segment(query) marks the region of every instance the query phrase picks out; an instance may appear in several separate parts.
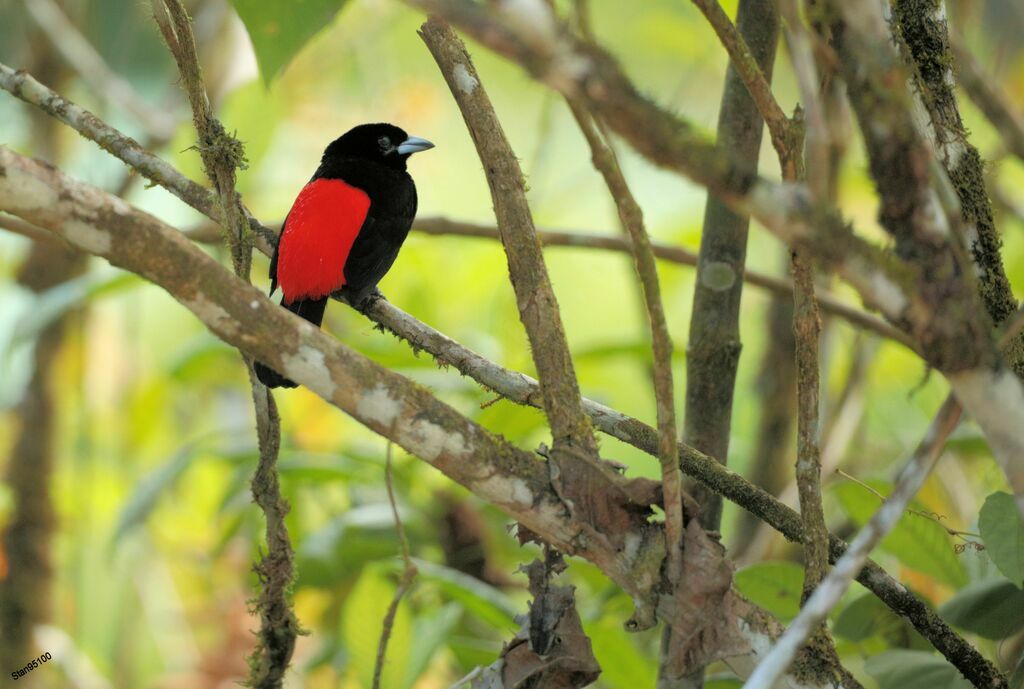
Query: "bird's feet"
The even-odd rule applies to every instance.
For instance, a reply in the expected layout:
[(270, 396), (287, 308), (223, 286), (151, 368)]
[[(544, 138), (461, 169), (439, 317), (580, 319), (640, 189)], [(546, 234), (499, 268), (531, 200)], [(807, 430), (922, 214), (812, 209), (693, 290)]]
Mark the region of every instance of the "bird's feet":
[(347, 287), (333, 293), (332, 296), (342, 299), (359, 312), (365, 312), (372, 304), (378, 300), (387, 300), (376, 286), (356, 291), (349, 290)]

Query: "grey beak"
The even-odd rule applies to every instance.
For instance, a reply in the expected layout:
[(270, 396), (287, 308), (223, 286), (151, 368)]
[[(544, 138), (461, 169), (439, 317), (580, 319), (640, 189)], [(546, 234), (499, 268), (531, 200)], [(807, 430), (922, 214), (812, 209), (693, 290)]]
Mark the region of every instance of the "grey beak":
[(434, 144), (427, 140), (419, 137), (411, 136), (397, 146), (397, 152), (401, 155), (409, 155), (418, 152), (428, 150), (434, 147)]

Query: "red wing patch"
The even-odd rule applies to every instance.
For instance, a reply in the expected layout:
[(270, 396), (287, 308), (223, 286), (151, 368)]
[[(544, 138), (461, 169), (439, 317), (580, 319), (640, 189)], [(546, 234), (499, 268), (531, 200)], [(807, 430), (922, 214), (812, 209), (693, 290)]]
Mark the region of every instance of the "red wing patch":
[(277, 278), (282, 290), (285, 304), (306, 297), (318, 298), (325, 296), (345, 285), (344, 267), (353, 244), (367, 216), (370, 200), (366, 192), (337, 179), (317, 179), (307, 184), (298, 195), (290, 211), (280, 241), (277, 269)]

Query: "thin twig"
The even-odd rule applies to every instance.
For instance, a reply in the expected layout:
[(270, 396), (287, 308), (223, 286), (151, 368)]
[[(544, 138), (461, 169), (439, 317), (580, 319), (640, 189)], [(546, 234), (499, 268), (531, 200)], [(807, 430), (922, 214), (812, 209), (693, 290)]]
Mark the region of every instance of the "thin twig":
[[(969, 536), (981, 538), (980, 534), (954, 529), (948, 526), (942, 522), (943, 516), (933, 512), (928, 512), (908, 507), (906, 513), (921, 517), (929, 520), (937, 524), (951, 536), (958, 537)], [(888, 499), (884, 495), (868, 484), (854, 476), (840, 469), (836, 469), (835, 473), (863, 488), (879, 499), (883, 503)]]
[[(692, 0), (711, 25), (730, 57), (730, 65), (734, 68), (746, 87), (748, 93), (768, 128), (774, 147), (780, 154), (792, 148), (787, 132), (789, 128), (789, 119), (776, 101), (765, 73), (744, 37), (731, 20), (717, 0)], [(769, 73), (772, 65), (767, 63)]]
[(635, 269), (641, 285), (652, 338), (657, 425), (659, 436), (659, 459), (661, 464), (665, 514), (665, 533), (667, 553), (667, 576), (670, 587), (679, 586), (682, 568), (683, 506), (683, 489), (678, 460), (678, 447), (672, 367), (672, 343), (666, 320), (657, 271), (657, 266), (641, 210), (626, 181), (614, 152), (597, 130), (591, 117), (577, 102), (569, 101), (570, 108), (590, 148), (593, 164), (602, 176), (618, 210), (620, 221), (630, 237)]
[(770, 689), (785, 672), (798, 650), (837, 604), (877, 543), (889, 533), (902, 515), (907, 505), (923, 484), (928, 474), (940, 456), (946, 440), (959, 421), (962, 407), (951, 395), (945, 401), (925, 436), (904, 469), (891, 496), (858, 534), (844, 554), (806, 602), (800, 612), (744, 685), (744, 689)]
[(151, 0), (156, 21), (180, 72), (182, 84), (192, 108), (193, 120), (198, 138), (197, 146), (208, 176), (216, 191), (236, 274), (248, 281), (251, 264), (252, 243), (245, 212), (235, 189), (236, 170), (247, 166), (241, 142), (226, 133), (222, 124), (214, 117), (207, 92), (202, 79), (190, 18), (179, 0)]
[[(800, 92), (803, 109), (801, 114), (803, 122), (803, 144), (806, 162), (803, 166), (810, 173), (792, 177), (808, 184), (814, 198), (820, 202), (828, 199), (829, 181), (836, 176), (830, 164), (839, 162), (832, 160), (831, 150), (834, 137), (829, 126), (821, 96), (821, 84), (813, 53), (812, 42), (806, 27), (802, 21), (795, 0), (779, 0), (778, 5), (784, 21), (784, 34)], [(800, 155), (795, 136), (791, 141), (790, 154)], [(784, 170), (791, 165), (785, 154), (780, 152)]]
[(404, 567), (401, 579), (384, 618), (376, 658), (372, 685), (373, 689), (379, 689), (388, 644), (399, 605), (402, 599), (411, 587), (418, 571), (411, 557), (409, 543), (399, 513), (393, 489), (392, 466), (393, 445), (389, 440), (387, 444), (385, 470), (385, 485), (399, 540)]

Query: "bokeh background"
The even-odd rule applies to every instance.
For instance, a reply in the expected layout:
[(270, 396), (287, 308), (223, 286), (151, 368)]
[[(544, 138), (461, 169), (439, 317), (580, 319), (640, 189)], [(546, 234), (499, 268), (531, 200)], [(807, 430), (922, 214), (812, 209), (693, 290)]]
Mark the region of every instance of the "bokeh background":
[[(44, 687), (227, 688), (244, 676), (258, 621), (247, 614), (264, 522), (247, 491), (256, 456), (251, 403), (240, 358), (160, 289), (93, 259), (82, 276), (37, 294), (14, 280), (31, 242), (0, 230), (0, 466), (10, 460), (37, 337), (57, 317), (68, 324), (53, 366), (55, 464), (49, 480), (57, 516), (50, 625), (43, 638), (63, 661), (32, 675)], [(331, 140), (359, 122), (390, 121), (437, 144), (409, 165), (419, 188), (420, 215), (492, 223), (490, 198), (475, 150), (443, 80), (415, 31), (424, 17), (393, 0), (351, 0), (276, 78), (260, 77), (246, 30), (225, 0), (190, 2), (216, 113), (245, 145), (250, 166), (237, 177), (246, 205), (266, 223), (280, 220)], [(398, 544), (384, 489), (385, 442), (305, 389), (277, 393), (283, 426), (282, 484), (293, 509), (287, 520), (297, 554), (296, 612), (308, 635), (300, 639), (288, 687), (369, 687), (381, 622), (399, 573)], [(510, 521), (417, 460), (395, 451), (395, 489), (422, 574), (399, 610), (383, 684), (390, 689), (445, 687), (497, 654), (527, 607), (523, 576), (514, 570), (535, 555), (508, 535)], [(823, 343), (825, 447), (841, 470), (883, 493), (947, 392), (946, 384), (903, 348), (829, 318)], [(533, 373), (500, 245), (490, 240), (413, 234), (380, 289), (399, 307), (504, 366)], [(549, 248), (545, 253), (585, 395), (654, 423), (646, 325), (628, 255), (583, 249)], [(471, 43), (474, 60), (528, 178), (530, 199), (538, 226), (618, 235), (617, 217), (564, 102), (516, 68)], [(964, 424), (916, 504), (933, 518), (909, 514), (876, 555), (889, 571), (938, 607), (967, 584), (994, 574), (986, 554), (944, 528), (974, 532), (983, 499), (1005, 482), (974, 426)], [(591, 0), (595, 31), (643, 90), (713, 134), (727, 60), (700, 13), (681, 0)], [(146, 3), (122, 0), (70, 0), (62, 4), (76, 27), (146, 100), (176, 119), (175, 135), (157, 150), (195, 180), (204, 180), (186, 104)], [(464, 413), (523, 447), (535, 447), (548, 437), (542, 413), (499, 400), (453, 371), (444, 370), (338, 303), (330, 305), (324, 327), (344, 343), (425, 385)], [(597, 686), (627, 689), (654, 685), (658, 631), (629, 636), (621, 629), (632, 603), (593, 567), (575, 560), (565, 577), (577, 586), (580, 611), (604, 670)], [(0, 93), (0, 142), (24, 154), (43, 157), (90, 183), (115, 190), (127, 174), (121, 162), (5, 93)], [(42, 81), (142, 141), (147, 136), (132, 116), (112, 106), (59, 57), (19, 0), (0, 3), (0, 61), (32, 70)], [(742, 344), (729, 463), (750, 476), (772, 370), (762, 364), (774, 340), (768, 329), (771, 295), (748, 285), (743, 294)], [(722, 536), (741, 566), (740, 588), (786, 620), (796, 613), (801, 579), (799, 553), (766, 529), (741, 528), (739, 510), (727, 505)], [(953, 2), (952, 17), (975, 54), (1012, 100), (1024, 109), (1024, 6), (1003, 2)], [(657, 170), (619, 144), (625, 171), (657, 241), (698, 249), (705, 191), (676, 176)], [(1024, 285), (1024, 166), (1005, 154), (994, 131), (961, 93), (961, 109), (990, 173), (1010, 281)], [(855, 586), (834, 619), (842, 658), (872, 687), (877, 680), (863, 662), (881, 651), (929, 648)], [(693, 275), (690, 267), (661, 262), (662, 286), (676, 351), (677, 398), (681, 410)], [(874, 220), (876, 199), (855, 137), (843, 168), (840, 204), (860, 232), (884, 242)], [(847, 536), (879, 503), (867, 487), (832, 472), (824, 478), (829, 526)], [(129, 201), (184, 230), (203, 219), (168, 193), (139, 182), (127, 191)], [(747, 266), (783, 276), (788, 256), (779, 242), (753, 226)], [(628, 465), (630, 475), (658, 476), (657, 460), (613, 439), (601, 437), (603, 455)], [(784, 50), (780, 51), (774, 84), (783, 107), (791, 111), (797, 95)], [(0, 528), (19, 497), (0, 483)], [(724, 668), (714, 667), (709, 687), (739, 686)], [(989, 657), (1001, 658), (1002, 644), (973, 635)], [(778, 177), (775, 156), (765, 144), (762, 173)], [(265, 287), (267, 260), (257, 255), (253, 278)], [(0, 554), (0, 577), (19, 565)], [(856, 305), (854, 293), (836, 283), (834, 292)]]

